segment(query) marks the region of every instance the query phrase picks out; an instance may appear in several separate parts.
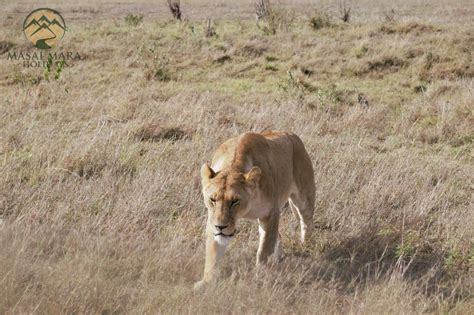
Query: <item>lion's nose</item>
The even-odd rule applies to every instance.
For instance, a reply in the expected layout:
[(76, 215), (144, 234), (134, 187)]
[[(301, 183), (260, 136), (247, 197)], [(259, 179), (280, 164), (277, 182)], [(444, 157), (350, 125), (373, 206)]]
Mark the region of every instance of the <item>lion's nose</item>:
[(215, 226), (218, 230), (222, 230), (228, 227), (228, 225), (215, 225)]

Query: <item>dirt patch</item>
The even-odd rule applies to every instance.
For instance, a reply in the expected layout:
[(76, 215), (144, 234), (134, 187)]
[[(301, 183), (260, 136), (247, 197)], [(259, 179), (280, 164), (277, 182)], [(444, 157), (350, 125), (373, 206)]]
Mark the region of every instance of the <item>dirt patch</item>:
[(409, 33), (424, 33), (441, 32), (442, 30), (432, 25), (422, 24), (421, 24), (413, 22), (407, 24), (401, 25), (397, 28), (397, 32), (406, 34)]
[(356, 71), (356, 75), (361, 75), (373, 73), (394, 73), (407, 66), (408, 64), (406, 61), (394, 56), (384, 56), (379, 58), (368, 61), (360, 70)]
[(231, 61), (231, 57), (230, 56), (226, 54), (222, 54), (222, 55), (215, 56), (213, 59), (214, 64), (215, 63), (222, 64), (228, 61)]
[[(416, 34), (428, 33), (441, 32), (441, 29), (432, 25), (426, 24), (422, 24), (414, 22), (403, 24), (385, 24), (379, 27), (378, 33), (389, 34), (407, 34), (411, 33)], [(372, 35), (376, 35), (373, 32)]]
[(147, 125), (143, 125), (133, 132), (134, 139), (141, 141), (148, 141), (155, 142), (165, 140), (169, 140), (175, 142), (181, 140), (188, 140), (192, 139), (193, 133), (192, 131), (182, 129), (178, 127), (163, 127), (156, 124), (149, 124)]
[(396, 57), (385, 57), (380, 60), (370, 61), (367, 66), (368, 71), (378, 71), (387, 69), (392, 68), (400, 68), (406, 65), (406, 62)]

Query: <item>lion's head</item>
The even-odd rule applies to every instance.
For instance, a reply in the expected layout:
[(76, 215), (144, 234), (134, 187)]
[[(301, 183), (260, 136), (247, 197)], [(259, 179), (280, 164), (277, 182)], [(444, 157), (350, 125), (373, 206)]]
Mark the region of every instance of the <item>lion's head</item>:
[(205, 163), (201, 169), (201, 179), (204, 202), (209, 211), (210, 229), (217, 241), (222, 241), (233, 236), (236, 229), (236, 221), (250, 211), (249, 207), (249, 202), (257, 189), (261, 173), (260, 167), (255, 166), (246, 173), (241, 172), (235, 169), (228, 169), (217, 172), (213, 170)]

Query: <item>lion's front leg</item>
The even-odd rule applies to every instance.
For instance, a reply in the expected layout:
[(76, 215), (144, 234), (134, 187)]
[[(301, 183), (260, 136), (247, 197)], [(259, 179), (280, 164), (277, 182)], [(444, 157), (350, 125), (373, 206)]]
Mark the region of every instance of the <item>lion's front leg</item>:
[(278, 234), (279, 218), (280, 214), (278, 209), (270, 214), (267, 218), (261, 219), (258, 220), (259, 226), (259, 236), (260, 234), (259, 247), (257, 253), (257, 265), (261, 264), (266, 262), (269, 256), (274, 253), (276, 247), (278, 242), (279, 232)]
[(215, 280), (217, 271), (218, 264), (220, 259), (224, 254), (226, 248), (228, 244), (227, 238), (222, 237), (216, 240), (213, 234), (209, 228), (207, 229), (206, 246), (206, 254), (205, 261), (204, 274), (202, 280), (195, 284), (195, 289), (199, 289), (209, 283)]

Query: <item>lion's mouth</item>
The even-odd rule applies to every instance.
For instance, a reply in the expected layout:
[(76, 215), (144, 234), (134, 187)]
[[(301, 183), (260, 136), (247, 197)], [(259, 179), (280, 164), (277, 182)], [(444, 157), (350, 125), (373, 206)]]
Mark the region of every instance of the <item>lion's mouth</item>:
[(232, 237), (234, 236), (235, 232), (232, 233), (228, 235), (221, 232), (219, 233), (213, 235), (217, 237), (217, 236)]

